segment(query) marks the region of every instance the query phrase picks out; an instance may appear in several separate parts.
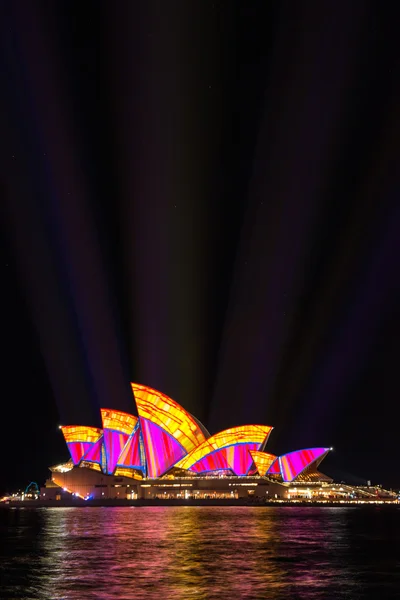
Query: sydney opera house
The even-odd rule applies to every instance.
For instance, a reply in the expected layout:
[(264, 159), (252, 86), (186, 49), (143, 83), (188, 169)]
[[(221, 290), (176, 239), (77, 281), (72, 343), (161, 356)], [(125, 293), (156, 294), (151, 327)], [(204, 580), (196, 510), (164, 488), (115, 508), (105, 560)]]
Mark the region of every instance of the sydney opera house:
[(199, 421), (176, 402), (164, 394), (144, 385), (131, 384), (138, 417), (113, 409), (101, 408), (102, 428), (69, 425), (61, 427), (70, 455), (68, 462), (50, 467), (51, 475), (43, 494), (58, 500), (61, 494), (69, 493), (84, 499), (233, 498), (253, 496), (275, 498), (287, 498), (289, 486), (328, 483), (332, 480), (319, 472), (317, 467), (331, 449), (322, 447), (299, 450), (278, 456), (265, 451), (272, 427), (265, 425), (241, 425), (211, 435)]

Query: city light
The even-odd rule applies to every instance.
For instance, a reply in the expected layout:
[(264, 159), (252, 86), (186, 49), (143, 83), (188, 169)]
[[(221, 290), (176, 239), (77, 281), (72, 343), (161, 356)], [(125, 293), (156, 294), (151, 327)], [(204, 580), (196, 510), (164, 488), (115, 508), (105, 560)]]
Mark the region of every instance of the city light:
[[(334, 483), (332, 479), (319, 471), (319, 465), (333, 447), (306, 448), (278, 456), (264, 451), (273, 427), (265, 425), (242, 425), (230, 428), (211, 435), (201, 423), (165, 394), (138, 384), (131, 384), (138, 416), (112, 409), (101, 409), (103, 428), (80, 426), (60, 426), (71, 457), (69, 461), (51, 467), (51, 482), (42, 494), (43, 501), (68, 501), (59, 493), (60, 489), (69, 494), (74, 501), (136, 501), (140, 498), (187, 501), (228, 501), (282, 503), (286, 502), (307, 503), (398, 502), (396, 494), (376, 487), (354, 487)], [(18, 497), (26, 500), (26, 494)]]

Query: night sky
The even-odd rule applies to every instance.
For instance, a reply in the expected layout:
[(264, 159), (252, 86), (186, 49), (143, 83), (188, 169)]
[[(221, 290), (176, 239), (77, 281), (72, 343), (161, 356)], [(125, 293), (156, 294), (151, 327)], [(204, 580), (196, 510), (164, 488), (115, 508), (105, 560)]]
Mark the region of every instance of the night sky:
[(299, 2), (180, 0), (98, 2), (0, 1), (0, 125), (2, 398), (0, 448), (2, 461), (0, 491), (22, 486), (33, 480), (44, 483), (48, 466), (69, 457), (58, 424), (100, 425), (100, 406), (134, 412), (129, 385), (130, 380), (162, 390), (199, 418), (212, 433), (234, 425), (258, 422), (275, 426), (267, 448), (276, 454), (311, 446), (335, 447), (321, 470), (353, 483), (371, 481), (400, 487), (399, 463), (400, 213), (400, 66), (398, 11), (388, 3), (352, 1)]

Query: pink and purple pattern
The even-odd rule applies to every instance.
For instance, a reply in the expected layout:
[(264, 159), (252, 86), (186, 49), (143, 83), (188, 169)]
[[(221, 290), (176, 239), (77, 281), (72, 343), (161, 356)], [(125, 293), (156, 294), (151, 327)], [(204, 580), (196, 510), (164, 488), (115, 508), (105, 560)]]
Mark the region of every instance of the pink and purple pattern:
[(307, 449), (295, 451), (282, 456), (279, 459), (280, 466), (283, 479), (286, 482), (291, 482), (297, 477), (308, 467), (314, 462), (320, 459), (329, 452), (329, 448), (310, 448), (312, 449)]
[(140, 417), (140, 423), (147, 462), (147, 475), (151, 478), (156, 478), (161, 476), (172, 467), (175, 463), (186, 455), (185, 449), (181, 446), (177, 440), (160, 427), (144, 417)]
[(229, 466), (235, 474), (239, 476), (243, 476), (247, 474), (253, 462), (253, 459), (250, 453), (250, 450), (258, 450), (260, 444), (256, 443), (246, 443), (242, 444), (237, 444), (230, 446), (226, 448), (226, 453), (227, 459)]
[(106, 452), (107, 470), (107, 474), (112, 474), (114, 471), (121, 453), (129, 437), (128, 434), (108, 429), (104, 429), (103, 431), (105, 454)]
[(74, 442), (68, 442), (67, 445), (74, 465), (78, 465), (83, 457), (94, 444), (91, 442), (82, 442), (76, 441)]
[(98, 441), (91, 445), (91, 447), (83, 457), (84, 461), (96, 463), (101, 464), (101, 450), (103, 442), (103, 436), (101, 436)]
[(267, 474), (272, 474), (279, 475), (281, 474), (281, 470), (279, 460), (279, 458), (276, 458), (276, 459), (272, 464), (270, 468), (268, 469)]
[(189, 470), (197, 473), (204, 472), (223, 470), (229, 470), (230, 468), (227, 459), (226, 453), (226, 449), (224, 448), (209, 454), (195, 463)]
[(141, 435), (138, 428), (135, 433), (130, 436), (118, 460), (118, 466), (128, 467), (134, 467), (141, 468), (140, 447), (139, 435)]

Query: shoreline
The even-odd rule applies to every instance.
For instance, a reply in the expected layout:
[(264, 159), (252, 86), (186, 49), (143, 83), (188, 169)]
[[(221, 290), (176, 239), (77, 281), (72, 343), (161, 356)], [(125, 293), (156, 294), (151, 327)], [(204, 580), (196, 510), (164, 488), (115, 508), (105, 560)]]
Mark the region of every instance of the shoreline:
[(84, 500), (77, 497), (72, 500), (52, 501), (35, 500), (13, 501), (0, 503), (0, 509), (43, 508), (73, 508), (110, 507), (166, 507), (171, 506), (175, 507), (180, 506), (184, 507), (197, 506), (214, 507), (212, 506), (224, 507), (233, 507), (237, 506), (244, 507), (350, 507), (382, 506), (387, 505), (400, 507), (400, 503), (395, 501), (386, 500), (370, 501), (365, 500), (339, 501), (287, 501), (283, 500), (267, 501), (260, 502), (243, 499), (228, 500), (220, 499), (202, 499), (192, 500), (168, 499), (170, 500), (157, 499), (115, 500), (117, 499), (103, 500)]

